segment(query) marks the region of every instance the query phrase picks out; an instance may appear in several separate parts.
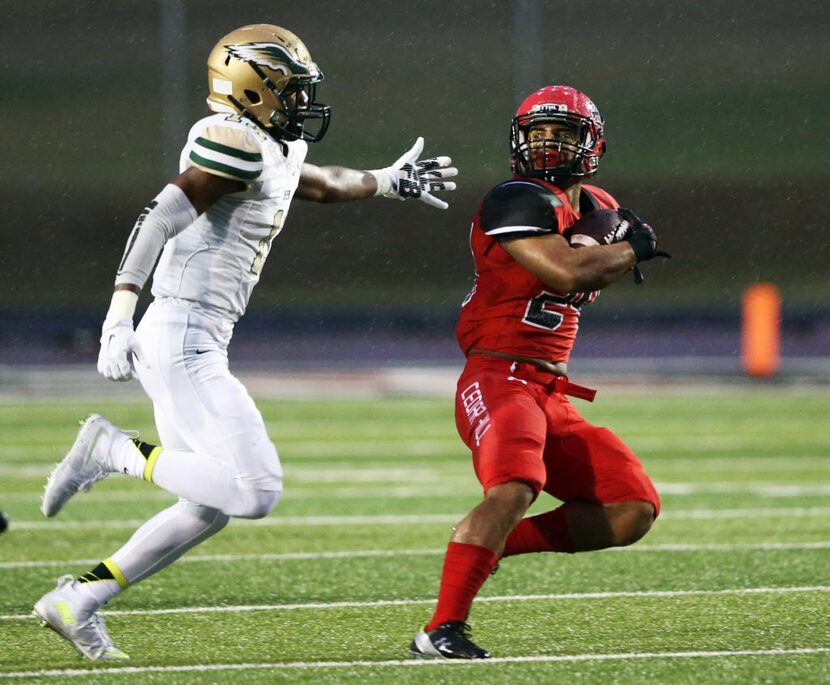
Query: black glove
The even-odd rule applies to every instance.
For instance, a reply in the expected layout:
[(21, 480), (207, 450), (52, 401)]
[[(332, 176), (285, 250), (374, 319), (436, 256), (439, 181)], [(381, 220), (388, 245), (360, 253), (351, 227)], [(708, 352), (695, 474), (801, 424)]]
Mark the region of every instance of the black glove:
[(629, 233), (624, 239), (630, 243), (636, 257), (637, 262), (646, 261), (658, 256), (666, 258), (671, 258), (670, 254), (664, 251), (657, 249), (657, 237), (653, 228), (648, 224), (642, 221), (632, 210), (625, 208), (618, 208), (619, 214), (629, 222), (631, 227)]

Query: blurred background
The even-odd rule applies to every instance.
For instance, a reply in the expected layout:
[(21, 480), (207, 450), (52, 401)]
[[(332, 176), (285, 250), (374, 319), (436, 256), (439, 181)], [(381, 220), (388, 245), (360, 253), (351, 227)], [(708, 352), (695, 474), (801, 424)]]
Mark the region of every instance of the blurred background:
[(307, 368), (428, 365), (435, 367), (461, 365), (453, 331), (458, 308), (473, 281), (468, 241), (469, 222), (484, 192), (508, 176), (508, 128), (518, 102), (541, 84), (566, 83), (587, 92), (605, 117), (608, 150), (595, 181), (654, 225), (673, 261), (646, 264), (643, 286), (626, 279), (611, 287), (585, 312), (571, 367), (574, 374), (603, 368), (661, 375), (709, 373), (741, 376), (741, 294), (753, 282), (773, 282), (783, 295), (780, 377), (829, 378), (830, 329), (826, 207), (830, 145), (830, 8), (819, 0), (702, 2), (489, 0), (238, 2), (203, 0), (84, 1), (32, 0), (3, 3), (0, 123), (2, 127), (0, 249), (0, 383), (14, 383), (23, 369), (62, 362), (93, 370), (100, 324), (108, 304), (116, 266), (137, 213), (177, 171), (178, 156), (191, 124), (206, 114), (206, 57), (218, 38), (240, 25), (263, 22), (281, 24), (301, 36), (326, 76), (318, 97), (333, 108), (332, 125), (324, 142), (310, 147), (309, 162), (367, 168), (387, 166), (423, 134), (428, 154), (450, 154), (462, 173), (448, 211), (380, 199), (332, 207), (295, 201), (231, 346), (232, 363)]

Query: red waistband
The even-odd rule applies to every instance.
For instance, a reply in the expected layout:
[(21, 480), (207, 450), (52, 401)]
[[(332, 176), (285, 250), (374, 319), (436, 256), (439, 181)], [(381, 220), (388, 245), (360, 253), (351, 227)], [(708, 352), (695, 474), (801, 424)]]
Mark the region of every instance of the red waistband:
[[(511, 373), (516, 373), (522, 367), (536, 377), (536, 381), (544, 385), (552, 392), (582, 399), (593, 403), (598, 390), (572, 383), (566, 375), (558, 375), (533, 363), (524, 361), (514, 361), (482, 353), (468, 357), (467, 363), (479, 364), (488, 366), (505, 364)], [(539, 378), (540, 376), (550, 378), (550, 380)]]
[(570, 382), (567, 377), (562, 376), (558, 376), (549, 384), (553, 391), (562, 394), (575, 397), (593, 402), (597, 393), (597, 390), (576, 384)]

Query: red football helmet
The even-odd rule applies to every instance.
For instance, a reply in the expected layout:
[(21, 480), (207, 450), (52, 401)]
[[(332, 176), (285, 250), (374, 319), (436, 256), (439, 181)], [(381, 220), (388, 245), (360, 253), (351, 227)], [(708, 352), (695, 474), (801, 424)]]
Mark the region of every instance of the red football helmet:
[[(599, 159), (605, 152), (605, 143), (603, 139), (603, 119), (593, 102), (583, 93), (569, 86), (546, 86), (534, 92), (522, 102), (512, 120), (511, 131), (511, 153), (512, 169), (515, 174), (541, 178), (553, 182), (573, 177), (591, 177), (597, 170)], [(546, 122), (568, 129), (567, 135), (549, 133), (531, 141), (530, 128)]]

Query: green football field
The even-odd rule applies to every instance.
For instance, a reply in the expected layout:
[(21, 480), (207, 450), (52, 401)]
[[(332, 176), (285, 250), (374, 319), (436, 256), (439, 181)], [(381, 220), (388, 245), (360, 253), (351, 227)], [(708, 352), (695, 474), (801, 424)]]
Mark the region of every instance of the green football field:
[[(8, 513), (12, 524), (0, 540), (0, 679), (28, 682), (235, 683), (827, 683), (830, 674), (830, 391), (762, 385), (737, 388), (673, 387), (623, 392), (603, 389), (594, 405), (576, 401), (586, 417), (615, 429), (637, 451), (662, 493), (663, 513), (648, 536), (630, 548), (575, 555), (537, 555), (509, 558), (486, 584), (470, 615), (474, 639), (493, 653), (493, 660), (473, 663), (420, 662), (408, 659), (408, 641), (432, 613), (445, 543), (452, 527), (481, 497), (466, 454), (453, 428), (451, 399), (399, 398), (368, 400), (259, 402), (286, 471), (286, 493), (274, 513), (263, 521), (237, 521), (167, 570), (128, 590), (106, 607), (107, 624), (116, 644), (133, 657), (128, 663), (91, 664), (30, 616), (32, 604), (64, 573), (80, 574), (111, 554), (142, 521), (174, 500), (152, 485), (116, 475), (74, 499), (56, 519), (46, 520), (38, 512), (39, 494), (50, 467), (73, 441), (79, 417), (101, 409), (120, 426), (138, 429), (149, 442), (155, 437), (150, 408), (142, 403), (6, 401), (0, 405), (0, 508)], [(533, 512), (557, 504), (543, 495)]]

